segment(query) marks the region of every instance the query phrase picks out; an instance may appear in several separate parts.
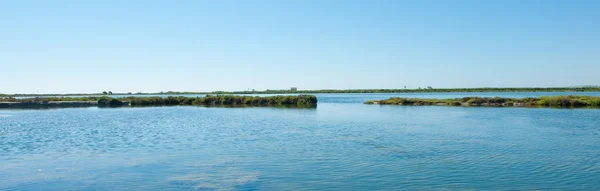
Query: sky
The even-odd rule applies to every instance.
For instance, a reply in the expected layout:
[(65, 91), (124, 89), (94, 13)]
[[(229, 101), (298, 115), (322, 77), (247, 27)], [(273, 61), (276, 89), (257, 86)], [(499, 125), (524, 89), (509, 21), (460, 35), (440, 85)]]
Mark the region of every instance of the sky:
[(265, 89), (363, 89), (432, 87), (437, 88), (500, 87), (557, 87), (600, 84), (600, 1), (505, 0), (489, 1), (473, 1), (385, 0), (363, 1), (344, 0), (206, 1), (199, 0), (155, 1), (149, 0), (57, 1), (6, 0), (0, 2), (0, 93), (95, 93), (104, 91), (123, 92), (198, 91)]

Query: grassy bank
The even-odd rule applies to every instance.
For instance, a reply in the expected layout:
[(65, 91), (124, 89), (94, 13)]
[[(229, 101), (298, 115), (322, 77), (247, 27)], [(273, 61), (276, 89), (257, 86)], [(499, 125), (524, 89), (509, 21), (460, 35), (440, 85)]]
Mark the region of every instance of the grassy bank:
[(131, 97), (123, 98), (120, 100), (129, 102), (133, 106), (143, 106), (166, 105), (237, 105), (244, 106), (242, 105), (255, 106), (277, 106), (286, 105), (307, 106), (314, 105), (318, 102), (316, 96), (310, 95), (286, 96), (271, 96), (267, 97), (251, 96), (218, 95), (214, 96), (208, 95), (204, 97), (183, 97), (185, 96), (174, 97), (170, 96), (166, 98), (156, 97)]
[(182, 96), (176, 97), (170, 96), (165, 98), (159, 97), (126, 97), (122, 98), (102, 97), (59, 97), (37, 98), (20, 99), (12, 98), (0, 98), (0, 102), (36, 103), (61, 102), (88, 102), (92, 101), (97, 102), (97, 106), (104, 107), (139, 106), (163, 106), (186, 105), (222, 106), (299, 106), (303, 107), (308, 106), (313, 106), (317, 104), (317, 100), (316, 96), (310, 95), (286, 96), (271, 96), (267, 97), (251, 96), (219, 95), (208, 95), (204, 97), (186, 97)]
[(593, 107), (600, 108), (600, 97), (592, 96), (542, 96), (544, 97), (532, 98), (506, 98), (496, 97), (492, 98), (482, 97), (469, 97), (450, 99), (431, 99), (409, 98), (403, 98), (395, 97), (384, 100), (373, 100), (365, 102), (365, 104), (396, 105), (430, 105), (453, 106), (476, 106), (521, 107), (563, 107), (567, 108), (574, 107)]

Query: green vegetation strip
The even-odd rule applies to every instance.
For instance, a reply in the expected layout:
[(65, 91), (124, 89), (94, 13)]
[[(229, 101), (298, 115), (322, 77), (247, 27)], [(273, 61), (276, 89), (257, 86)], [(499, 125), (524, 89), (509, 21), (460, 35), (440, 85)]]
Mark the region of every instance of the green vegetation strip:
[(0, 98), (0, 102), (5, 104), (12, 103), (16, 103), (30, 107), (35, 106), (42, 106), (54, 103), (68, 102), (77, 103), (91, 103), (100, 107), (144, 106), (164, 106), (187, 105), (221, 106), (289, 106), (308, 107), (317, 105), (317, 100), (316, 96), (310, 95), (284, 96), (271, 96), (267, 97), (251, 96), (219, 95), (208, 95), (204, 97), (186, 97), (182, 96), (176, 97), (170, 96), (165, 98), (159, 97), (125, 97), (121, 98), (103, 97), (61, 97), (39, 98), (18, 99), (14, 98)]
[(429, 105), (450, 106), (481, 106), (514, 107), (559, 107), (563, 108), (584, 107), (591, 107), (600, 108), (600, 97), (594, 96), (575, 96), (571, 95), (569, 96), (546, 96), (535, 98), (506, 98), (496, 97), (492, 98), (482, 97), (469, 97), (449, 99), (432, 99), (406, 98), (394, 97), (384, 100), (373, 100), (365, 102), (365, 104), (396, 105), (410, 105), (425, 106)]

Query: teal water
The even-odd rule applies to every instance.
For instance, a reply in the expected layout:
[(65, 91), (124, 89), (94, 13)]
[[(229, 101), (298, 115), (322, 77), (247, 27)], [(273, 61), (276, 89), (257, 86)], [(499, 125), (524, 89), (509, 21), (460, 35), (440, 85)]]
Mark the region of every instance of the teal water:
[[(527, 190), (600, 190), (600, 109), (491, 108), (443, 107), (433, 106), (415, 107), (363, 105), (366, 100), (393, 97), (454, 97), (473, 96), (473, 92), (440, 94), (318, 94), (319, 103), (317, 109), (273, 108), (237, 108), (163, 107), (103, 109), (93, 108), (42, 110), (0, 110), (0, 190)], [(555, 93), (474, 93), (489, 96), (522, 97), (543, 95)], [(584, 95), (599, 95), (587, 91)]]

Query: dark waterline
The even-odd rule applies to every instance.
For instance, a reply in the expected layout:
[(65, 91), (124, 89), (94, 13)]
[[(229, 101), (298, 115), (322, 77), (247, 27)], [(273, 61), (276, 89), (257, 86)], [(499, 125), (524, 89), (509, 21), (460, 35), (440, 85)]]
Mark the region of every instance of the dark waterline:
[[(600, 190), (600, 110), (577, 109), (421, 107), (373, 106), (361, 104), (367, 100), (388, 98), (392, 94), (318, 94), (319, 104), (316, 109), (262, 108), (151, 107), (146, 108), (29, 110), (0, 110), (0, 190), (260, 190), (465, 190), (523, 190), (527, 189), (586, 190)], [(562, 92), (536, 93), (485, 93), (484, 96), (521, 97), (566, 94)], [(411, 96), (445, 98), (479, 95), (483, 93), (437, 93), (433, 94), (410, 94)], [(598, 92), (584, 92), (576, 95), (600, 95)]]

